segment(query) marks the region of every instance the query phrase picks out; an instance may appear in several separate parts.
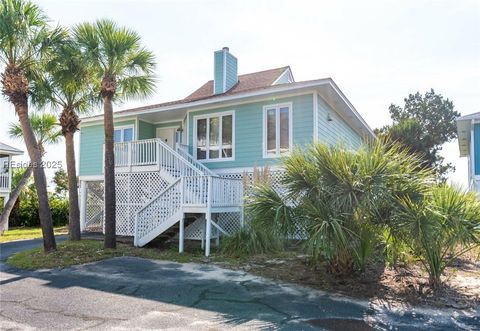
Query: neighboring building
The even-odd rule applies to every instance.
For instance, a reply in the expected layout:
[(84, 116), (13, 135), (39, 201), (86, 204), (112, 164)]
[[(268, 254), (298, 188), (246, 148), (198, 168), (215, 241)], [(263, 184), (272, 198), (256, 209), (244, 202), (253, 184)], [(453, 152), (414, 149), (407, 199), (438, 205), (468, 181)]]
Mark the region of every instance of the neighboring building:
[[(4, 206), (9, 198), (10, 193), (11, 189), (11, 181), (12, 175), (11, 162), (12, 156), (18, 155), (22, 155), (23, 151), (20, 150), (0, 142), (0, 198), (4, 198), (3, 199)], [(7, 224), (5, 229), (8, 229), (8, 224)]]
[[(279, 157), (286, 155), (296, 146), (302, 147), (316, 140), (331, 144), (341, 143), (355, 150), (365, 141), (374, 137), (373, 132), (331, 78), (295, 82), (289, 66), (241, 75), (237, 75), (237, 60), (227, 48), (214, 52), (214, 77), (184, 99), (115, 112), (115, 143), (117, 218), (117, 234), (135, 236), (135, 245), (142, 246), (166, 231), (179, 226), (180, 246), (187, 239), (205, 240), (207, 256), (211, 239), (238, 229), (242, 221), (243, 182), (247, 176), (250, 181), (254, 167), (269, 166), (274, 180), (282, 175), (278, 170)], [(79, 177), (81, 185), (81, 197), (82, 229), (103, 230), (103, 115), (84, 118), (81, 124)]]
[(457, 118), (457, 124), (458, 138), (460, 153), (460, 157), (468, 157), (468, 184), (470, 189), (480, 193), (480, 112), (475, 113)]

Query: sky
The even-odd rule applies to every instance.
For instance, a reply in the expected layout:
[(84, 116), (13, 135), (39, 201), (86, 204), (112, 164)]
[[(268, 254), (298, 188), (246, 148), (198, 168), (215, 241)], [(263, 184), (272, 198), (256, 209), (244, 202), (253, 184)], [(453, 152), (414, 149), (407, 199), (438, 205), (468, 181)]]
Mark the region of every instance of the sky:
[[(110, 18), (137, 31), (142, 38), (142, 43), (155, 54), (157, 61), (156, 75), (158, 80), (156, 93), (147, 100), (138, 100), (114, 106), (116, 110), (184, 98), (206, 81), (213, 78), (213, 52), (227, 45), (238, 60), (239, 74), (290, 65), (296, 81), (331, 77), (373, 129), (391, 123), (387, 107), (392, 103), (402, 105), (405, 97), (418, 91), (424, 93), (432, 88), (454, 102), (455, 109), (463, 115), (480, 111), (480, 1), (467, 0), (443, 1), (394, 1), (390, 0), (372, 1), (245, 1), (178, 1), (144, 0), (136, 1), (114, 0), (36, 0), (37, 4), (44, 10), (54, 24), (70, 27), (76, 24), (101, 18)], [(448, 177), (454, 184), (467, 186), (467, 159), (459, 157), (458, 143), (454, 141), (445, 145), (443, 152), (447, 162), (452, 162), (457, 170)], [(8, 124), (17, 120), (12, 106), (2, 99), (0, 103), (0, 141), (25, 150), (23, 142), (11, 140), (7, 133)], [(65, 162), (63, 142), (47, 148), (46, 160)], [(48, 168), (47, 175), (51, 178), (53, 170)]]

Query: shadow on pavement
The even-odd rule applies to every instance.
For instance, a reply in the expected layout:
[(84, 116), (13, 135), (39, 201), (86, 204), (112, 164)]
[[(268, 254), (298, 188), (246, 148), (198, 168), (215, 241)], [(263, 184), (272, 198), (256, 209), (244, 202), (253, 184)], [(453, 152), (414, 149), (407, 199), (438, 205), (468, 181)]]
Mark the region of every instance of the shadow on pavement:
[[(4, 280), (4, 284), (15, 282), (27, 277), (37, 278), (47, 282), (45, 286), (61, 289), (76, 286), (106, 292), (210, 311), (219, 313), (223, 319), (235, 326), (253, 320), (263, 321), (268, 328), (293, 329), (308, 329), (347, 330), (352, 329), (367, 330), (373, 324), (376, 328), (423, 329), (428, 322), (429, 328), (450, 330), (462, 324), (473, 328), (477, 320), (460, 316), (457, 320), (452, 320), (449, 312), (434, 318), (430, 314), (417, 311), (403, 311), (397, 312), (344, 298), (337, 298), (312, 289), (276, 283), (246, 273), (222, 269), (215, 266), (189, 263), (185, 264), (128, 257), (122, 257), (61, 269), (32, 271), (20, 270), (4, 264), (0, 268), (14, 277)], [(13, 248), (0, 245), (2, 260)]]

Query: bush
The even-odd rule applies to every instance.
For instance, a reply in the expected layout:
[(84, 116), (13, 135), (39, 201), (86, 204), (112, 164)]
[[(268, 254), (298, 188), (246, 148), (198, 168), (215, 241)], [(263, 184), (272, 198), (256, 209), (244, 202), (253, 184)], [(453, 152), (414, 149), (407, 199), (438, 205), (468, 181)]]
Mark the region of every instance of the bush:
[[(9, 225), (12, 227), (40, 227), (40, 221), (38, 211), (38, 199), (34, 190), (23, 192), (17, 201), (9, 219)], [(53, 223), (54, 226), (63, 226), (68, 224), (69, 203), (67, 198), (62, 197), (55, 195), (50, 195), (49, 199)]]
[(446, 268), (451, 264), (453, 260), (470, 250), (480, 246), (480, 202), (472, 192), (467, 193), (447, 185), (443, 185), (432, 188), (420, 202), (415, 202), (407, 198), (403, 198), (394, 218), (394, 227), (399, 237), (409, 244), (412, 250), (422, 263), (429, 274), (429, 283), (432, 288), (438, 288), (441, 284), (441, 276)]
[(260, 229), (249, 226), (245, 226), (233, 235), (225, 238), (221, 246), (221, 250), (222, 254), (233, 257), (242, 257), (254, 255), (279, 252), (283, 250), (285, 246), (282, 238), (268, 231), (264, 231)]

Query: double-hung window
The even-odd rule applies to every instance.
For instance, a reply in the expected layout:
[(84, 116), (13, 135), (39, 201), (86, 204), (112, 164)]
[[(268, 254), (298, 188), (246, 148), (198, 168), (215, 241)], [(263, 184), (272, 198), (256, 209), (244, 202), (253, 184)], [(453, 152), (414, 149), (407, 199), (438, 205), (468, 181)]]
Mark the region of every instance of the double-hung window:
[(289, 152), (292, 147), (292, 106), (289, 102), (288, 104), (270, 105), (264, 107), (263, 132), (264, 141), (263, 146), (263, 157), (277, 157)]
[(213, 114), (201, 117), (195, 117), (196, 143), (195, 148), (197, 160), (229, 160), (233, 159), (234, 151), (234, 116), (232, 111), (227, 113)]

